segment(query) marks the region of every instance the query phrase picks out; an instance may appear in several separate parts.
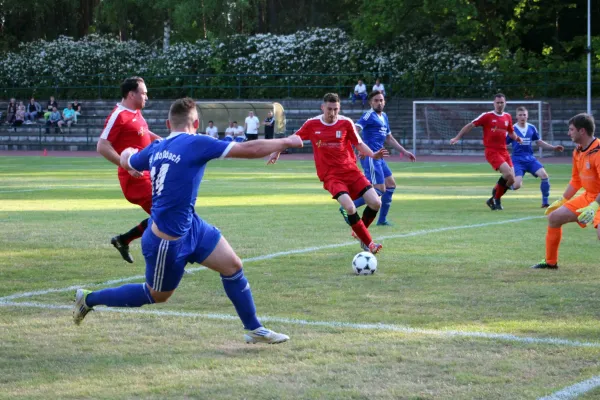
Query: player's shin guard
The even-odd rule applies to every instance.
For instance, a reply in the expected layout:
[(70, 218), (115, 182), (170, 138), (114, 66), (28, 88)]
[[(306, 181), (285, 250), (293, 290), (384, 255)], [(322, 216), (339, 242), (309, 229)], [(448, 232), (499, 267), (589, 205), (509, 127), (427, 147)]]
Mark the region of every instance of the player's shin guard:
[(86, 298), (86, 305), (89, 307), (93, 307), (99, 305), (104, 305), (110, 307), (140, 307), (147, 304), (151, 304), (155, 303), (146, 284), (147, 283), (138, 284), (128, 284), (114, 288), (109, 288), (91, 292)]
[(146, 219), (142, 221), (136, 226), (126, 233), (121, 235), (120, 234), (120, 239), (123, 244), (127, 245), (132, 241), (141, 237), (143, 234), (148, 225), (148, 218), (146, 218)]
[(394, 193), (395, 189), (395, 187), (391, 187), (386, 189), (386, 192), (382, 195), (381, 200), (382, 204), (379, 213), (378, 223), (382, 223), (386, 221), (389, 210), (391, 206), (392, 201), (392, 197)]
[(548, 201), (550, 191), (550, 187), (549, 178), (545, 178), (547, 179), (541, 179), (540, 185), (540, 189), (542, 194), (542, 204), (549, 204)]
[(494, 193), (494, 197), (495, 199), (499, 199), (504, 195), (507, 190), (507, 181), (502, 177), (500, 177), (496, 185), (495, 185), (493, 193)]
[(364, 224), (367, 229), (374, 220), (377, 215), (378, 211), (373, 209), (368, 206), (367, 206), (364, 211), (362, 217), (362, 221)]
[(562, 228), (560, 227), (557, 228), (549, 227), (547, 228), (546, 243), (546, 257), (545, 259), (546, 263), (556, 265), (558, 261), (558, 257), (559, 247), (562, 236)]
[(231, 276), (227, 276), (221, 275), (221, 278), (225, 292), (233, 304), (239, 317), (240, 317), (245, 329), (250, 330), (254, 330), (262, 326), (258, 320), (256, 314), (256, 310), (250, 286), (243, 272), (243, 268)]
[[(370, 234), (362, 220), (358, 217), (358, 213), (356, 213), (348, 216), (351, 227), (353, 231), (357, 236), (364, 244), (368, 246), (372, 241), (371, 235)], [(368, 206), (367, 209), (371, 209)]]

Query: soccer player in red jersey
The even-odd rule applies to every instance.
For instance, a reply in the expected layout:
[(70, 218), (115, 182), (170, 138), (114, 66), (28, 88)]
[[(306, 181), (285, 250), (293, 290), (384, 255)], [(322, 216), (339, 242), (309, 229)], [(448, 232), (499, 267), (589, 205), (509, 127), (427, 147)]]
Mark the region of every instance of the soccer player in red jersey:
[[(117, 104), (105, 121), (105, 125), (97, 145), (97, 151), (112, 163), (118, 166), (118, 177), (124, 196), (129, 202), (139, 205), (150, 215), (152, 200), (152, 189), (150, 177), (148, 171), (142, 173), (138, 171), (127, 171), (120, 166), (120, 155), (123, 150), (130, 147), (141, 150), (154, 141), (161, 138), (157, 135), (149, 131), (148, 126), (141, 112), (148, 98), (146, 85), (142, 77), (132, 77), (124, 80), (121, 85), (122, 101)], [(148, 224), (147, 218), (126, 233), (111, 238), (111, 244), (118, 250), (125, 261), (133, 264), (133, 259), (129, 251), (129, 242), (141, 237)]]
[(494, 111), (487, 112), (482, 114), (474, 120), (463, 127), (456, 137), (450, 139), (450, 144), (454, 145), (460, 140), (463, 135), (469, 132), (475, 127), (483, 127), (483, 140), (485, 157), (492, 168), (502, 174), (492, 191), (492, 197), (485, 202), (491, 210), (503, 210), (501, 203), (501, 198), (514, 182), (515, 177), (512, 160), (507, 150), (506, 141), (507, 134), (518, 143), (522, 143), (522, 140), (514, 131), (512, 119), (510, 114), (504, 112), (506, 104), (506, 99), (504, 94), (499, 93), (495, 95), (494, 104)]
[[(383, 247), (379, 244), (374, 243), (368, 230), (368, 226), (373, 222), (381, 205), (381, 200), (367, 179), (357, 166), (356, 159), (352, 146), (356, 147), (360, 153), (378, 160), (389, 153), (383, 148), (374, 153), (362, 140), (356, 131), (353, 120), (338, 114), (340, 110), (340, 100), (338, 95), (334, 93), (329, 93), (324, 96), (321, 108), (323, 114), (307, 120), (295, 134), (303, 140), (311, 140), (317, 174), (324, 187), (340, 204), (347, 212), (352, 231), (352, 236), (360, 241), (362, 249), (375, 254)], [(361, 219), (354, 204), (353, 200), (363, 196), (367, 205)], [(272, 153), (269, 159), (268, 164), (276, 163), (280, 153)]]

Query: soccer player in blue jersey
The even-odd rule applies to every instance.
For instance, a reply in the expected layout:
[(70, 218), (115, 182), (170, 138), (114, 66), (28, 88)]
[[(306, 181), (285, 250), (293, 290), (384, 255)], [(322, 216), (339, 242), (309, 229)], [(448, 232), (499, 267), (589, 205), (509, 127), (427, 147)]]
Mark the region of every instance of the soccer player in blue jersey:
[(533, 152), (532, 143), (535, 142), (539, 147), (549, 150), (563, 151), (564, 147), (560, 145), (555, 146), (541, 140), (535, 126), (527, 122), (528, 118), (528, 110), (522, 106), (517, 108), (517, 122), (514, 126), (514, 132), (523, 140), (520, 144), (515, 141), (509, 136), (506, 137), (506, 144), (512, 144), (512, 153), (511, 158), (514, 166), (515, 180), (512, 186), (512, 190), (517, 190), (521, 187), (524, 174), (528, 172), (532, 175), (541, 179), (540, 188), (542, 195), (542, 208), (547, 208), (549, 205), (548, 201), (550, 188), (549, 176), (541, 163), (536, 158)]
[[(416, 157), (397, 142), (391, 133), (387, 116), (383, 110), (385, 106), (385, 98), (382, 91), (376, 90), (369, 93), (368, 100), (372, 108), (364, 114), (355, 124), (364, 141), (373, 152), (376, 152), (383, 148), (385, 144), (394, 148), (413, 162), (416, 161)], [(387, 218), (388, 213), (391, 206), (392, 200), (396, 185), (392, 172), (383, 158), (376, 159), (369, 157), (363, 157), (360, 161), (365, 175), (381, 198), (381, 205), (377, 225), (384, 226), (391, 225)], [(362, 196), (353, 202), (357, 208), (362, 206), (366, 203)], [(341, 206), (339, 210), (347, 223), (348, 223), (347, 211)]]
[(220, 141), (208, 136), (196, 134), (199, 124), (195, 101), (189, 98), (175, 100), (170, 109), (167, 125), (171, 132), (165, 140), (154, 142), (139, 152), (131, 148), (125, 149), (120, 156), (121, 166), (129, 171), (150, 171), (152, 187), (152, 205), (149, 225), (142, 237), (142, 251), (146, 261), (146, 282), (93, 291), (78, 289), (73, 314), (75, 324), (80, 324), (88, 312), (98, 305), (113, 307), (138, 307), (148, 304), (165, 302), (171, 297), (182, 278), (187, 263), (199, 263), (219, 273), (226, 293), (233, 304), (247, 332), (244, 336), (247, 343), (280, 343), (288, 340), (289, 336), (264, 328), (257, 318), (255, 306), (249, 284), (243, 273), (242, 262), (218, 229), (204, 221), (196, 214), (194, 208), (199, 187), (208, 161), (227, 157), (244, 158), (259, 158), (292, 147), (302, 147), (302, 140), (295, 136), (283, 139), (262, 140), (240, 143)]

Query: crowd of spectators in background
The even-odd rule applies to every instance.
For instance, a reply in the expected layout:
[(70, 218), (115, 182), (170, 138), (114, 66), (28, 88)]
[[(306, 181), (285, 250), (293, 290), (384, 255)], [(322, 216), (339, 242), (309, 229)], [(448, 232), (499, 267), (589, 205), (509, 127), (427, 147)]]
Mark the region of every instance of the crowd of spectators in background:
[(50, 132), (49, 127), (55, 126), (55, 133), (63, 133), (62, 128), (65, 125), (70, 126), (77, 123), (77, 118), (81, 113), (81, 104), (76, 100), (69, 104), (60, 112), (59, 105), (54, 96), (50, 96), (45, 111), (37, 100), (32, 96), (26, 106), (22, 101), (18, 101), (14, 98), (11, 98), (7, 106), (5, 116), (0, 111), (0, 118), (4, 119), (4, 123), (15, 128), (22, 125), (28, 125), (41, 123), (46, 125), (46, 133)]

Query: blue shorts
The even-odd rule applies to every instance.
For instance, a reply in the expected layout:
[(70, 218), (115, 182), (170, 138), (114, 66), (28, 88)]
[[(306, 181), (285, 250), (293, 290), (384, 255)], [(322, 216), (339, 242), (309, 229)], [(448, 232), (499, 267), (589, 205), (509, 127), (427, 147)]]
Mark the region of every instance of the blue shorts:
[(159, 238), (151, 230), (151, 219), (142, 237), (142, 250), (146, 263), (146, 283), (154, 290), (160, 292), (170, 291), (176, 289), (183, 276), (185, 267), (189, 263), (201, 263), (213, 252), (221, 237), (220, 231), (215, 227), (207, 223), (194, 214), (191, 229), (182, 237), (177, 240), (170, 241)]
[(233, 141), (233, 137), (229, 136), (225, 136), (222, 140), (227, 142), (231, 142)]
[(246, 138), (242, 136), (238, 136), (234, 138), (234, 141), (237, 142), (243, 142), (247, 139)]
[(535, 172), (544, 166), (534, 157), (529, 158), (525, 159), (514, 158), (512, 159), (514, 168), (515, 176), (523, 176), (527, 172), (536, 177)]
[(385, 160), (381, 159), (374, 159), (370, 157), (366, 157), (360, 160), (361, 165), (363, 169), (365, 175), (372, 185), (384, 184), (386, 178), (392, 175), (392, 173), (387, 164)]

